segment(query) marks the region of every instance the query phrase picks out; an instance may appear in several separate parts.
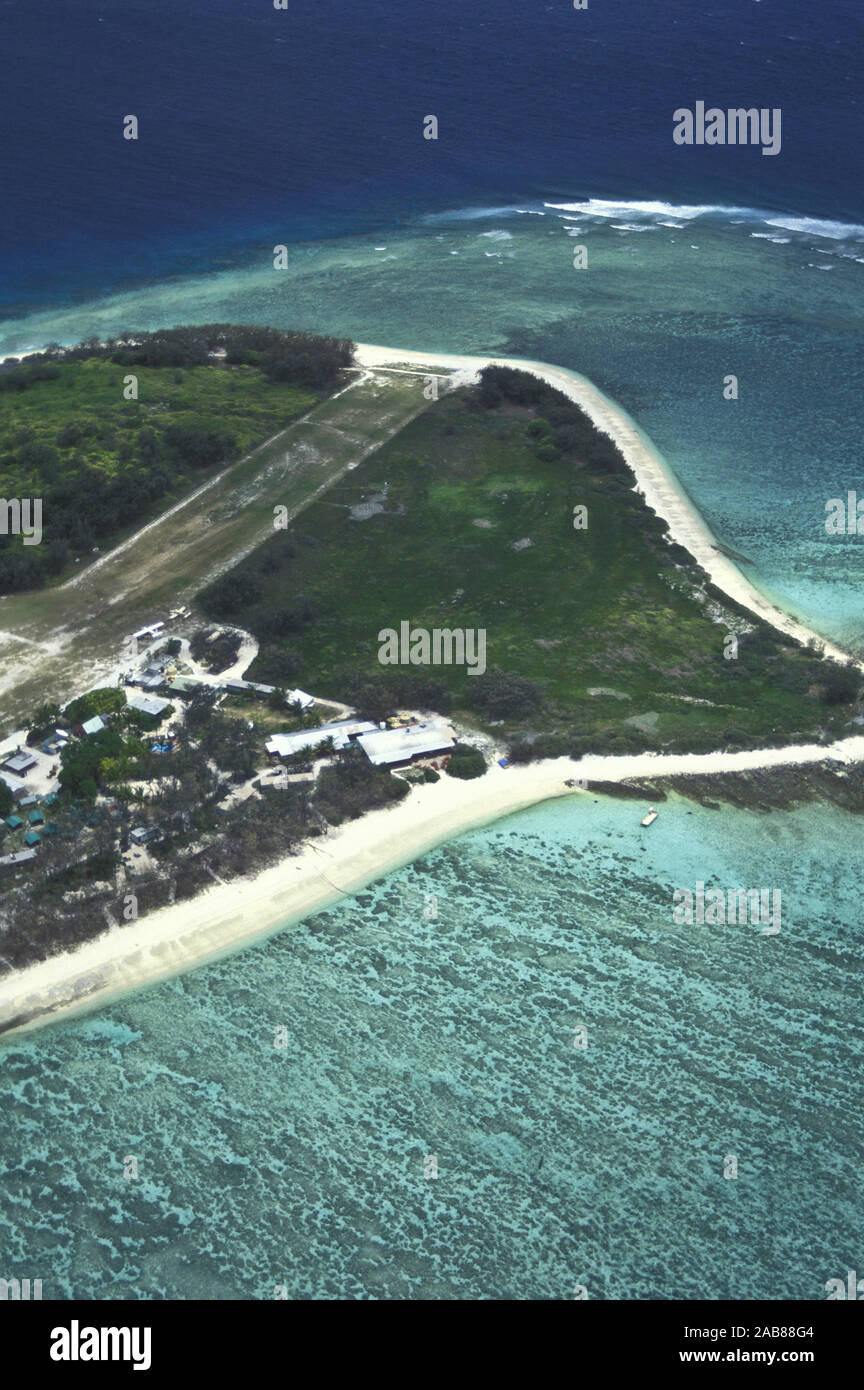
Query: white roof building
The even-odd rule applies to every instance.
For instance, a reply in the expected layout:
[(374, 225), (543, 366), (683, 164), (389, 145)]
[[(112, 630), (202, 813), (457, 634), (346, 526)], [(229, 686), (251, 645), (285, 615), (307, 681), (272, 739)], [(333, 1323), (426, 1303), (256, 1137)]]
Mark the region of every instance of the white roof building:
[(35, 849), (27, 849), (19, 851), (0, 858), (0, 867), (12, 866), (21, 863), (37, 858)]
[(347, 747), (353, 737), (376, 730), (378, 726), (369, 721), (344, 721), (323, 725), (313, 729), (307, 729), (285, 734), (274, 734), (266, 745), (267, 752), (282, 758), (310, 749), (331, 738), (337, 751)]
[(397, 728), (371, 731), (360, 735), (357, 741), (374, 765), (391, 765), (408, 763), (416, 758), (449, 752), (455, 741), (451, 728), (443, 723), (431, 721)]
[(169, 701), (133, 692), (127, 696), (127, 706), (153, 717), (157, 716), (169, 707)]
[(286, 704), (298, 704), (304, 710), (308, 709), (315, 703), (314, 697), (299, 689), (293, 689), (286, 692)]
[(102, 718), (97, 715), (90, 719), (82, 722), (81, 727), (85, 735), (90, 735), (98, 733), (105, 729), (106, 725)]

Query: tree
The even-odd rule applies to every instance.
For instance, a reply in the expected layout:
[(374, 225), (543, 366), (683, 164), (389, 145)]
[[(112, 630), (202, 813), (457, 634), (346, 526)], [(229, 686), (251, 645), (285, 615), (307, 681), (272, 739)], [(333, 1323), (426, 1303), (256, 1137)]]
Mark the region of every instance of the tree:
[(28, 732), (26, 742), (30, 745), (40, 744), (55, 728), (61, 716), (60, 705), (46, 701), (34, 711), (31, 727)]
[(484, 712), (489, 719), (498, 720), (507, 718), (516, 719), (526, 718), (538, 711), (543, 699), (542, 688), (535, 682), (518, 674), (494, 669), (474, 679), (469, 690), (474, 707)]
[(449, 776), (465, 780), (477, 778), (485, 774), (486, 770), (485, 759), (479, 750), (470, 746), (456, 744), (446, 766), (446, 771)]
[(104, 687), (89, 692), (70, 703), (64, 711), (65, 717), (70, 723), (79, 723), (99, 715), (114, 713), (122, 709), (127, 702), (123, 691), (115, 687)]
[(828, 706), (851, 703), (856, 700), (861, 688), (861, 674), (854, 664), (839, 665), (831, 663), (821, 674), (821, 691), (820, 696), (823, 703)]

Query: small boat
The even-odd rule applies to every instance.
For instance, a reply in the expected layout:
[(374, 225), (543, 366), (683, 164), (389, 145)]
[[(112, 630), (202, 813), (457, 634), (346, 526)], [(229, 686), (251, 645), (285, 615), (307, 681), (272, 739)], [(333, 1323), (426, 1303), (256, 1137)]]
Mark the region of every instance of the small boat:
[(648, 813), (641, 819), (641, 825), (644, 827), (650, 826), (657, 818), (659, 813), (653, 808), (649, 808)]

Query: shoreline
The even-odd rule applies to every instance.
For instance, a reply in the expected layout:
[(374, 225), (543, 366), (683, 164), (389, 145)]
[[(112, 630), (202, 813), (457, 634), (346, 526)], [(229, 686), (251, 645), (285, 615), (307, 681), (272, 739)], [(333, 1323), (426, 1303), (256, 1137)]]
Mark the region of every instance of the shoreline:
[[(864, 761), (864, 733), (833, 744), (698, 754), (589, 755), (577, 762), (565, 757), (504, 769), (494, 764), (482, 778), (465, 782), (444, 776), (438, 784), (415, 786), (398, 806), (376, 810), (303, 844), (299, 852), (251, 877), (226, 882), (182, 902), (160, 908), (134, 924), (109, 930), (74, 949), (0, 977), (0, 1040), (81, 1014), (186, 971), (216, 961), (298, 923), (453, 838), (544, 801), (586, 792), (564, 786), (565, 779), (609, 783), (837, 761)], [(471, 381), (486, 364), (509, 366), (533, 372), (572, 399), (621, 450), (646, 501), (666, 521), (673, 539), (684, 546), (728, 597), (799, 641), (817, 640), (825, 654), (846, 661), (850, 656), (769, 602), (718, 547), (718, 542), (651, 442), (629, 416), (579, 373), (530, 360), (428, 353), (358, 344), (354, 358), (359, 368), (380, 367), (434, 375), (439, 370), (456, 373), (460, 385)]]
[(606, 783), (708, 774), (829, 761), (864, 761), (864, 734), (829, 745), (803, 745), (789, 748), (701, 754), (588, 755), (577, 763), (565, 757), (503, 769), (496, 764), (473, 782), (444, 777), (438, 784), (413, 785), (408, 797), (396, 806), (378, 809), (304, 844), (300, 852), (254, 875), (217, 886), (186, 901), (158, 909), (133, 925), (112, 929), (75, 949), (0, 977), (0, 1040), (81, 1014), (186, 971), (209, 964), (298, 923), (453, 838), (534, 805), (560, 797), (593, 795), (585, 790), (565, 786), (565, 778)]

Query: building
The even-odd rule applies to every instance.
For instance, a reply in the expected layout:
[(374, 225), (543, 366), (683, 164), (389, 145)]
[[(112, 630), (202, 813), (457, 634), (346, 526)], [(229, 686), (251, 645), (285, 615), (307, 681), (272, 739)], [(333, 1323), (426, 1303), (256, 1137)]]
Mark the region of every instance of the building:
[(29, 824), (34, 827), (41, 824), (44, 824), (44, 816), (41, 810), (36, 809), (30, 812), (28, 816)]
[(299, 689), (291, 689), (286, 694), (286, 704), (291, 705), (299, 705), (302, 711), (312, 707), (315, 704), (314, 697)]
[(6, 824), (10, 830), (16, 830), (22, 827), (25, 822), (20, 816), (12, 815), (6, 819)]
[(225, 682), (224, 687), (226, 692), (234, 694), (252, 694), (263, 697), (274, 693), (276, 687), (269, 685), (246, 681), (241, 679), (232, 679)]
[(17, 807), (20, 810), (37, 805), (39, 801), (39, 797), (35, 794), (25, 792), (25, 795), (16, 799)]
[(93, 735), (101, 732), (107, 727), (102, 717), (97, 715), (81, 723), (80, 727), (84, 735)]
[(286, 734), (276, 734), (266, 743), (266, 750), (272, 757), (285, 758), (313, 748), (329, 739), (333, 740), (334, 747), (339, 751), (347, 746), (361, 734), (375, 731), (378, 726), (369, 721), (343, 721), (323, 725), (313, 729), (301, 730)]
[(13, 866), (25, 862), (33, 860), (37, 857), (35, 849), (27, 849), (25, 850), (16, 852), (0, 858), (0, 868)]
[(127, 696), (127, 706), (151, 717), (157, 717), (164, 713), (169, 707), (169, 701), (142, 694), (133, 693)]
[(17, 776), (24, 777), (28, 771), (37, 766), (37, 758), (27, 751), (19, 748), (14, 754), (3, 763), (3, 769)]
[(137, 845), (145, 845), (159, 835), (158, 829), (154, 826), (139, 826), (132, 829), (130, 833), (130, 840)]
[(33, 848), (41, 844), (41, 836), (35, 831), (30, 831), (24, 836), (25, 843), (28, 847)]
[(208, 687), (206, 682), (196, 679), (188, 677), (178, 676), (171, 681), (170, 690), (171, 694), (177, 694), (187, 698), (200, 690)]
[[(236, 694), (252, 694), (263, 697), (273, 694), (277, 690), (274, 686), (237, 679), (232, 679), (225, 682), (224, 688), (226, 692)], [(314, 697), (299, 689), (293, 689), (286, 692), (286, 704), (298, 704), (303, 711), (315, 705)]]
[(360, 735), (357, 740), (371, 762), (377, 766), (400, 767), (409, 765), (418, 759), (431, 758), (450, 755), (455, 739), (450, 728), (442, 723), (431, 721), (389, 729), (380, 729)]

